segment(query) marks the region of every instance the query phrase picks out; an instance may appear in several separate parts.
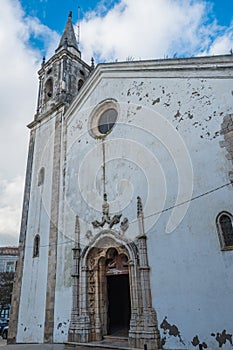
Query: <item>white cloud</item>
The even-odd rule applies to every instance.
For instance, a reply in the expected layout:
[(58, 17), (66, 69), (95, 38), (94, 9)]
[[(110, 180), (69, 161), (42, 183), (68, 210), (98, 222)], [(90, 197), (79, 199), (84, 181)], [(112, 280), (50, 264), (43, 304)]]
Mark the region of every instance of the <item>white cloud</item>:
[(223, 34), (219, 35), (213, 42), (210, 46), (210, 47), (207, 53), (209, 55), (229, 54), (230, 51), (233, 50), (233, 21), (230, 26), (230, 27), (225, 30), (223, 30)]
[(3, 197), (0, 201), (0, 245), (4, 244), (10, 244), (19, 233), (19, 224), (21, 213), (21, 195), (23, 188), (23, 183), (22, 178), (25, 173), (29, 131), (27, 130), (26, 126), (33, 118), (35, 112), (38, 86), (37, 71), (40, 66), (41, 56), (40, 52), (30, 46), (29, 41), (30, 37), (43, 38), (47, 38), (46, 49), (50, 51), (51, 41), (54, 44), (56, 36), (50, 29), (40, 23), (36, 18), (26, 17), (18, 1), (16, 0), (1, 0), (0, 23), (0, 66), (2, 67), (0, 78), (0, 120), (1, 124), (0, 133), (0, 179), (1, 177), (0, 187)]
[(23, 188), (24, 179), (23, 175), (15, 178), (10, 181), (0, 179), (0, 230), (1, 228), (0, 235), (0, 246), (5, 244), (9, 242), (8, 244), (13, 244), (17, 245), (21, 214), (21, 208)]
[(203, 0), (198, 1), (186, 0), (148, 0), (144, 1), (126, 0), (122, 0), (107, 12), (102, 10), (104, 8), (103, 1), (94, 13), (94, 11), (87, 13), (81, 24), (81, 44), (84, 57), (88, 62), (93, 54), (93, 52), (98, 61), (104, 61), (124, 60), (128, 57), (132, 57), (135, 59), (142, 59), (163, 58), (167, 55), (172, 58), (175, 53), (179, 56), (195, 56), (204, 52), (208, 53), (210, 47), (214, 37), (218, 36), (220, 28), (214, 20), (210, 21), (211, 16), (213, 16), (212, 9), (209, 3)]

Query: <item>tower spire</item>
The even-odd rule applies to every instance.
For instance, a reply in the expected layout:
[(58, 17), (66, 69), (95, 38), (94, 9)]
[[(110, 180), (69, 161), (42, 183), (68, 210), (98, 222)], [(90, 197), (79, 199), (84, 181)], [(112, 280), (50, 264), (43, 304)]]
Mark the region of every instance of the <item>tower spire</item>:
[(67, 22), (64, 30), (58, 47), (56, 50), (56, 52), (57, 52), (63, 49), (69, 50), (77, 53), (77, 50), (80, 56), (80, 51), (79, 51), (77, 42), (75, 34), (74, 29), (72, 22), (72, 11), (70, 11), (69, 14)]
[[(66, 109), (77, 95), (84, 82), (91, 72), (92, 68), (81, 59), (81, 52), (79, 51), (72, 22), (72, 13), (70, 11), (67, 22), (58, 47), (54, 54), (47, 62), (43, 59), (41, 68), (39, 71), (39, 86), (38, 101), (35, 119), (40, 118), (42, 115), (52, 113), (56, 105), (60, 107), (61, 103)], [(60, 74), (56, 74), (59, 70)]]

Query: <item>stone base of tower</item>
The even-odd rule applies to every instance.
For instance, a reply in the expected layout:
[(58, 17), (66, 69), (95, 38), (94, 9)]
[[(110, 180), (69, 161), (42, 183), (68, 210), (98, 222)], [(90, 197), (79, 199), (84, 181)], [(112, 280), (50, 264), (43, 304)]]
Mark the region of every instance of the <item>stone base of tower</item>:
[(88, 343), (92, 341), (90, 332), (88, 330), (82, 329), (81, 331), (76, 329), (72, 330), (72, 328), (69, 332), (68, 337), (68, 342), (77, 343)]
[(95, 341), (101, 341), (102, 339), (101, 324), (96, 323), (94, 327), (90, 325), (90, 320), (89, 316), (82, 316), (77, 318), (77, 321), (71, 321), (69, 329), (68, 337), (68, 341), (70, 342), (79, 343), (87, 343)]
[(157, 320), (157, 316), (155, 311), (152, 307), (148, 307), (148, 308), (140, 310), (143, 312), (138, 313), (137, 309), (132, 310), (130, 325), (129, 336), (128, 341), (130, 348), (145, 349), (145, 344), (147, 349), (148, 350), (156, 350), (160, 349), (160, 334), (158, 329)]
[(129, 347), (132, 348), (141, 349), (145, 349), (145, 344), (147, 349), (148, 350), (156, 350), (160, 349), (159, 340), (157, 337), (156, 333), (155, 331), (149, 332), (136, 331), (131, 332), (130, 330), (128, 339)]
[(72, 320), (69, 328), (68, 341), (71, 342), (84, 343), (88, 343), (94, 341), (98, 341), (102, 339), (102, 335), (97, 331), (93, 329), (90, 324), (90, 320), (89, 316), (79, 316), (75, 322), (73, 321)]

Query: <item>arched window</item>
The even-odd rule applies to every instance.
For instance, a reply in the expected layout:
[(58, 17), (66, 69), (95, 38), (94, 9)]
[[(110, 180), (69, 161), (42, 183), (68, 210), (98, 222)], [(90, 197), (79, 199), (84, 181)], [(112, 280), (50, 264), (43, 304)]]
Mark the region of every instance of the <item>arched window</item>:
[(217, 221), (216, 219), (218, 231), (220, 241), (221, 249), (224, 250), (228, 250), (233, 249), (233, 217), (230, 213), (226, 212), (221, 212), (217, 217)]
[(39, 257), (39, 252), (40, 242), (40, 238), (39, 234), (36, 234), (36, 236), (34, 238), (33, 254), (33, 258), (38, 257)]
[(85, 82), (81, 79), (79, 79), (78, 84), (78, 92), (80, 90), (84, 83)]
[(46, 168), (42, 167), (39, 172), (38, 177), (38, 186), (40, 186), (44, 184), (45, 169)]
[(53, 82), (51, 78), (50, 78), (46, 81), (45, 86), (45, 102), (46, 102), (52, 97), (53, 93)]

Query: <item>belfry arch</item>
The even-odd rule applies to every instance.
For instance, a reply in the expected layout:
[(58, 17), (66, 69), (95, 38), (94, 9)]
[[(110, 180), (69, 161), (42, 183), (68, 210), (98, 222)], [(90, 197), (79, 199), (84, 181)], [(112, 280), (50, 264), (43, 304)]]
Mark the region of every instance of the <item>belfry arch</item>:
[[(144, 234), (138, 236), (135, 242), (130, 241), (116, 231), (111, 229), (100, 231), (89, 244), (81, 251), (79, 244), (73, 249), (74, 264), (73, 279), (73, 304), (72, 313), (69, 331), (69, 341), (85, 343), (95, 341), (101, 341), (105, 335), (112, 334), (123, 335), (128, 337), (129, 346), (143, 349), (146, 343), (148, 350), (158, 348), (159, 340), (159, 336), (156, 313), (152, 306), (149, 275), (149, 269), (147, 257), (146, 237)], [(118, 289), (118, 293), (122, 296), (120, 301), (114, 289)], [(116, 311), (115, 303), (119, 303)], [(121, 291), (123, 287), (126, 291)]]

